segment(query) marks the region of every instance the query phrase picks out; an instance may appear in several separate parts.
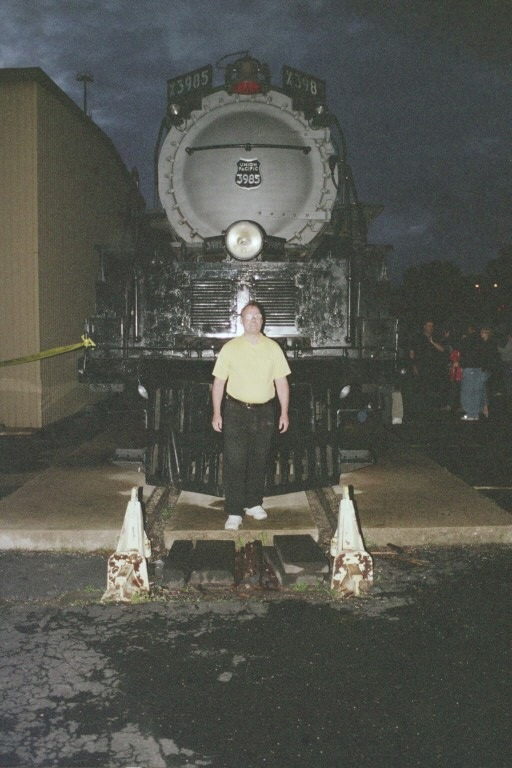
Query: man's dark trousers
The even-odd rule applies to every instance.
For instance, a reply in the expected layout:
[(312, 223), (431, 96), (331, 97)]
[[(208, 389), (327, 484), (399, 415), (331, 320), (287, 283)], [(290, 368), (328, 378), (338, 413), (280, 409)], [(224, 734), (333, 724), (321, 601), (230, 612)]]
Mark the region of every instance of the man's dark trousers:
[(224, 405), (223, 424), (224, 445), (223, 464), (223, 472), (225, 503), (225, 512), (229, 515), (243, 515), (243, 509), (261, 505), (265, 486), (265, 470), (272, 440), (275, 430), (275, 400), (270, 401), (266, 404), (248, 407), (227, 397)]

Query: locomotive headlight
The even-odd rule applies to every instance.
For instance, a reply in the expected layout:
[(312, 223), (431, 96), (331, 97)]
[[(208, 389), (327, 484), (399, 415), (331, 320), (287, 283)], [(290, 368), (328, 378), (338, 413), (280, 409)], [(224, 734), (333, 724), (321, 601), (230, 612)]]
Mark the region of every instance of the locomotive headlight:
[(248, 260), (254, 258), (259, 255), (263, 248), (264, 240), (264, 233), (260, 226), (252, 221), (242, 220), (233, 223), (226, 231), (225, 236), (225, 244), (229, 254), (239, 260)]

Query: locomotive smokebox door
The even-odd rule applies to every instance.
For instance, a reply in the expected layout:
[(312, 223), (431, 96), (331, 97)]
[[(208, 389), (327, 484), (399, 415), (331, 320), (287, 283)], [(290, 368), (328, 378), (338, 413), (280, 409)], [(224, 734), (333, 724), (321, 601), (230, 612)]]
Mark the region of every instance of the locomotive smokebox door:
[(160, 199), (173, 232), (189, 246), (200, 245), (204, 239), (219, 236), (236, 221), (247, 220), (256, 222), (268, 236), (283, 238), (290, 247), (301, 247), (319, 239), (329, 228), (338, 193), (329, 162), (338, 153), (327, 127), (316, 128), (299, 112), (293, 109), (292, 98), (276, 88), (271, 87), (265, 92), (247, 94), (217, 90), (203, 97), (200, 109), (195, 110), (185, 130), (183, 125), (172, 126), (162, 145), (158, 163), (158, 183)]

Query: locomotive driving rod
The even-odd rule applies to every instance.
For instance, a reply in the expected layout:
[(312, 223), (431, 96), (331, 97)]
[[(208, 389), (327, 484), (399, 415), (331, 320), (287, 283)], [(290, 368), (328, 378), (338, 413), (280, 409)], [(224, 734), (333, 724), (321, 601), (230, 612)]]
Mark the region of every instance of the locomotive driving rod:
[(301, 151), (305, 154), (308, 154), (311, 150), (311, 146), (305, 146), (305, 147), (293, 145), (269, 144), (255, 143), (251, 143), (246, 143), (220, 144), (212, 145), (208, 145), (196, 147), (187, 147), (185, 151), (190, 155), (195, 152), (208, 150), (221, 149), (242, 148), (249, 153), (254, 148), (269, 148), (291, 150), (297, 150)]

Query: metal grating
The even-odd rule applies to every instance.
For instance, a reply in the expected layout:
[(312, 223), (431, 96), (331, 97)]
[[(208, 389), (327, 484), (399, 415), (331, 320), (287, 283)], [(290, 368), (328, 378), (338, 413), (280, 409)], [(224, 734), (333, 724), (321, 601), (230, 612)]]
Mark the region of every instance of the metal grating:
[(192, 327), (206, 332), (211, 331), (229, 331), (231, 327), (231, 317), (233, 293), (233, 285), (229, 280), (202, 279), (193, 281), (191, 285), (191, 323)]
[(265, 310), (266, 319), (267, 325), (278, 326), (295, 326), (298, 300), (298, 288), (288, 279), (279, 279), (267, 277), (265, 281), (256, 283), (253, 287), (253, 298), (262, 304)]

